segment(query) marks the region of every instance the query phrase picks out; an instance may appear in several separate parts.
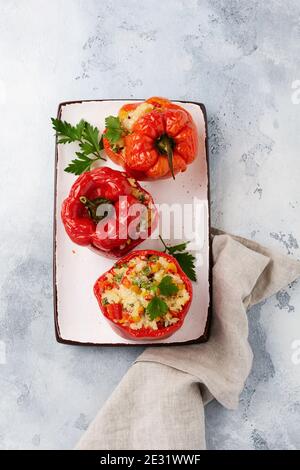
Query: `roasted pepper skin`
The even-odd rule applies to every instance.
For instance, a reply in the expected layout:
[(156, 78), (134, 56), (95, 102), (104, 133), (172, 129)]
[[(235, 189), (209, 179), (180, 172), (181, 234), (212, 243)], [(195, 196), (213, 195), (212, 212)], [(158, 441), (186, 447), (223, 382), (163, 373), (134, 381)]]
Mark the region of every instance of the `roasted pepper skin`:
[[(174, 174), (185, 171), (188, 165), (193, 162), (197, 155), (198, 149), (198, 138), (196, 126), (191, 116), (184, 108), (171, 102), (165, 98), (153, 97), (145, 101), (155, 107), (153, 110), (145, 114), (136, 121), (131, 132), (124, 136), (124, 151), (114, 151), (109, 141), (105, 137), (104, 132), (104, 147), (107, 154), (114, 162), (122, 166), (128, 174), (139, 180), (151, 180), (168, 178), (172, 176), (166, 155), (161, 152), (157, 143), (162, 136), (166, 136), (171, 140), (173, 149), (173, 158)], [(135, 108), (142, 103), (125, 104), (120, 110), (119, 115), (120, 119), (125, 114), (135, 109)]]
[[(166, 253), (154, 250), (136, 250), (117, 261), (113, 267), (98, 278), (94, 286), (94, 293), (102, 313), (111, 326), (117, 334), (127, 339), (136, 340), (156, 340), (166, 338), (170, 336), (180, 329), (188, 312), (192, 301), (193, 293), (192, 285), (190, 280), (183, 271), (177, 261), (174, 257)], [(180, 277), (185, 286), (190, 297), (189, 301), (184, 306), (182, 310), (178, 315), (179, 321), (175, 324), (155, 330), (148, 328), (142, 328), (138, 330), (134, 330), (129, 327), (116, 323), (110, 318), (107, 306), (103, 305), (101, 297), (107, 286), (105, 279), (107, 274), (113, 271), (114, 267), (128, 262), (133, 258), (137, 256), (147, 256), (149, 255), (162, 256), (167, 259), (167, 261), (174, 263), (177, 269), (177, 273)]]
[[(74, 243), (84, 246), (88, 246), (107, 257), (116, 258), (123, 256), (139, 244), (152, 233), (156, 226), (158, 218), (157, 211), (151, 195), (146, 191), (136, 182), (134, 187), (129, 183), (127, 175), (123, 172), (117, 171), (107, 167), (101, 167), (82, 174), (78, 178), (73, 185), (68, 196), (63, 202), (61, 212), (61, 216), (66, 232)], [(119, 219), (119, 215), (122, 205), (127, 204), (127, 207), (140, 202), (132, 193), (136, 190), (140, 191), (146, 198), (144, 205), (151, 211), (151, 222), (148, 227), (147, 233), (142, 237), (135, 239), (125, 239), (120, 237), (120, 230), (124, 229), (127, 236), (126, 226), (135, 218), (129, 216), (125, 219)], [(94, 200), (97, 198), (104, 198), (110, 201), (114, 206), (119, 226), (116, 231), (112, 229), (115, 227), (115, 220), (107, 217), (107, 231), (112, 235), (108, 238), (104, 239), (97, 232), (97, 224), (91, 217), (87, 209), (79, 199), (83, 197), (89, 198), (89, 200)], [(118, 199), (122, 196), (127, 196), (126, 200)]]

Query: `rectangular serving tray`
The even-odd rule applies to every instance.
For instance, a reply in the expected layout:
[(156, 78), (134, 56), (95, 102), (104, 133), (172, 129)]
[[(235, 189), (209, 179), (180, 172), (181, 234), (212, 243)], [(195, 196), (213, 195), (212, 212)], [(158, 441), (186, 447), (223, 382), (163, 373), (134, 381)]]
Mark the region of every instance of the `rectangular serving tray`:
[[(200, 243), (195, 253), (197, 257), (197, 282), (193, 282), (193, 300), (189, 311), (181, 328), (169, 338), (158, 340), (127, 340), (116, 334), (101, 313), (93, 292), (93, 285), (97, 278), (111, 267), (116, 260), (106, 258), (86, 248), (74, 244), (66, 234), (60, 216), (61, 204), (68, 194), (77, 177), (63, 170), (73, 158), (77, 148), (75, 144), (63, 145), (56, 144), (55, 171), (54, 235), (53, 252), (54, 302), (54, 315), (56, 339), (61, 343), (76, 345), (96, 346), (175, 345), (199, 343), (208, 341), (212, 307), (212, 273), (210, 221), (209, 165), (207, 131), (207, 118), (205, 106), (201, 103), (177, 101), (191, 113), (198, 129), (200, 143), (197, 157), (184, 173), (178, 174), (175, 181), (171, 179), (140, 183), (152, 194), (156, 204), (190, 204), (194, 199), (197, 203), (193, 224), (201, 230)], [(105, 117), (117, 114), (119, 109), (123, 104), (143, 100), (85, 100), (60, 103), (57, 117), (74, 124), (83, 119), (98, 127), (100, 131), (104, 130)], [(159, 239), (148, 239), (139, 245), (136, 249), (163, 249)], [(184, 240), (173, 237), (179, 222), (172, 219), (170, 223), (171, 238), (166, 240), (167, 244), (174, 244)], [(102, 164), (123, 171), (108, 159)]]

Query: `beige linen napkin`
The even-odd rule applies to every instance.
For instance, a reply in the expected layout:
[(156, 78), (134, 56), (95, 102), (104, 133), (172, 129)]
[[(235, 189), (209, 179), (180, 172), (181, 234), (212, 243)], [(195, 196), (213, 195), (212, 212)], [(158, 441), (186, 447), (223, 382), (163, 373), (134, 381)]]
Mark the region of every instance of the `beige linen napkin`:
[(140, 449), (157, 450), (200, 450), (206, 448), (205, 439), (204, 405), (214, 397), (225, 407), (233, 409), (238, 406), (239, 397), (251, 368), (252, 354), (248, 341), (248, 322), (246, 312), (247, 307), (263, 300), (300, 276), (300, 263), (294, 260), (265, 248), (254, 242), (237, 237), (233, 237), (214, 230), (213, 247), (213, 317), (210, 340), (206, 343), (197, 345), (149, 348), (141, 355), (130, 369), (78, 443), (77, 449), (136, 450)]

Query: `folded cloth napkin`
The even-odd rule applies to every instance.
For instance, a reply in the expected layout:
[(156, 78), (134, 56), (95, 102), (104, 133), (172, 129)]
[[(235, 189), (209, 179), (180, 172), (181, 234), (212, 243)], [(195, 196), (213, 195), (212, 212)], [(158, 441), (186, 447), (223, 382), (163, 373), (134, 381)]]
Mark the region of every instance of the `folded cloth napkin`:
[(136, 450), (140, 449), (157, 450), (200, 450), (206, 448), (205, 439), (204, 405), (215, 397), (226, 408), (233, 409), (238, 406), (239, 397), (252, 365), (252, 352), (248, 342), (248, 324), (246, 312), (248, 307), (270, 296), (300, 276), (300, 263), (294, 260), (265, 248), (252, 241), (227, 235), (222, 232), (213, 230), (213, 314), (210, 339), (207, 343), (183, 346), (148, 348), (140, 355), (94, 420), (77, 445), (76, 449)]

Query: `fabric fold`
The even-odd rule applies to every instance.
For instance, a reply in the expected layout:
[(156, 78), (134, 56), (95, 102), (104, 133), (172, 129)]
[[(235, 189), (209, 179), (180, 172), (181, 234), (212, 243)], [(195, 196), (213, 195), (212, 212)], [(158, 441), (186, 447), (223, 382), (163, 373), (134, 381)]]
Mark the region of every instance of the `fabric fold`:
[(290, 258), (263, 247), (254, 242), (213, 230), (213, 314), (209, 342), (201, 344), (154, 348), (148, 348), (140, 355), (78, 443), (77, 449), (165, 449), (169, 450), (190, 449), (205, 449), (204, 405), (214, 398), (227, 408), (232, 409), (237, 407), (240, 394), (252, 366), (252, 352), (248, 342), (248, 323), (246, 311), (247, 307), (263, 300), (288, 284), (300, 276), (300, 263)]
[[(204, 408), (197, 378), (162, 364), (141, 362), (133, 365), (123, 379), (79, 443), (76, 449), (108, 450), (121, 449), (184, 449), (189, 448), (194, 449), (205, 448), (204, 421)], [(180, 420), (178, 420), (178, 410), (180, 410)]]

